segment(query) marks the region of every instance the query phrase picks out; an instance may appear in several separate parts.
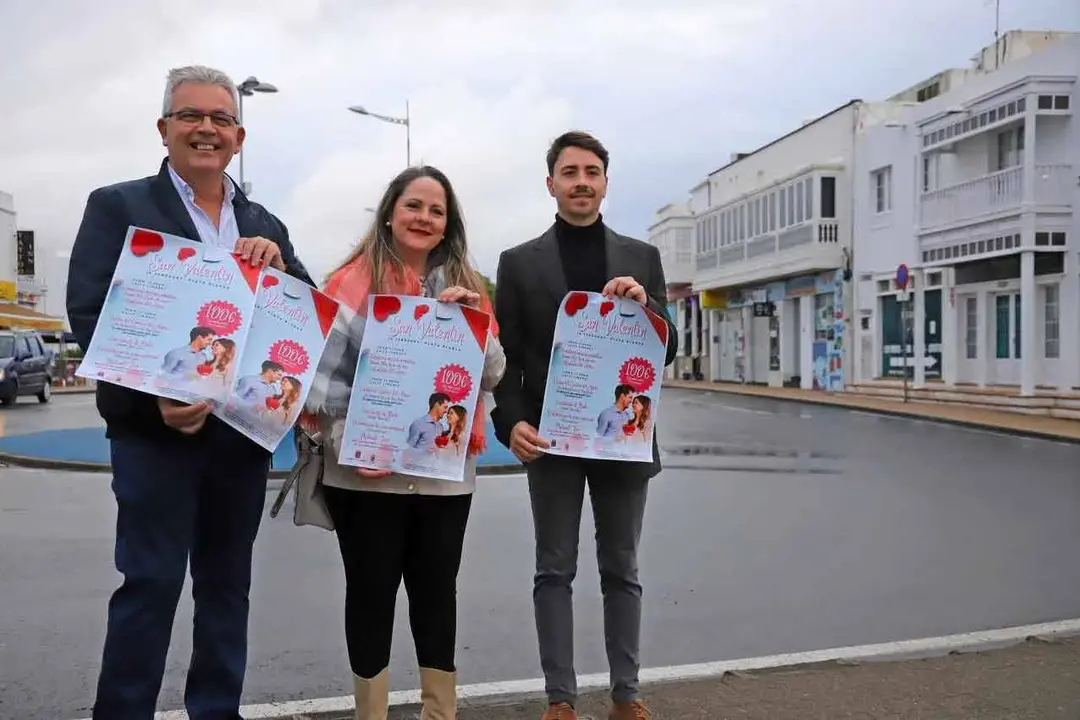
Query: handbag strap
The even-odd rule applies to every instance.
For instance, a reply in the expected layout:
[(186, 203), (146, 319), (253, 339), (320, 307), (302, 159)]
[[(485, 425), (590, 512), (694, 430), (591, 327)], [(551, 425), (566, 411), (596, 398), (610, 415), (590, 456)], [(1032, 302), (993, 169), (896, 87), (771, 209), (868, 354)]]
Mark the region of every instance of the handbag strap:
[(294, 427), (294, 435), (297, 452), (297, 460), (283, 484), (270, 510), (270, 518), (276, 518), (290, 491), (294, 486), (299, 476), (313, 460), (321, 461), (321, 457), (323, 453), (323, 447), (321, 443), (321, 433), (317, 433), (313, 436), (299, 426)]

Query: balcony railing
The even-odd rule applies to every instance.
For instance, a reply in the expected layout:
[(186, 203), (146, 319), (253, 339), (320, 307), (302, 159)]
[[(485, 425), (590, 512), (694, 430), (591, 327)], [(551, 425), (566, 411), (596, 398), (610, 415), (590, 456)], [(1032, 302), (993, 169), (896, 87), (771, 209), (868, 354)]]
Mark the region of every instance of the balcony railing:
[[(1024, 200), (1023, 166), (1016, 166), (921, 195), (920, 207), (920, 223), (922, 227), (936, 227), (1006, 211), (1019, 209)], [(1034, 203), (1042, 205), (1068, 205), (1072, 167), (1068, 165), (1036, 165), (1035, 172)]]
[(725, 268), (748, 261), (755, 261), (773, 256), (784, 255), (787, 251), (812, 245), (836, 246), (840, 240), (838, 223), (829, 221), (818, 221), (805, 223), (785, 229), (777, 233), (771, 233), (714, 250), (698, 253), (696, 259), (696, 267), (698, 271)]

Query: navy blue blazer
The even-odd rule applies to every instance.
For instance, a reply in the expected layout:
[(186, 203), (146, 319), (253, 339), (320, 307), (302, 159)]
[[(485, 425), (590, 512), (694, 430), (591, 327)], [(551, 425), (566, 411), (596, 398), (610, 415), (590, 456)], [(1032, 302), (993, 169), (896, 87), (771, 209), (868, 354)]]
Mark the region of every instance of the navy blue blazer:
[[(89, 346), (129, 228), (133, 225), (186, 238), (197, 242), (201, 239), (169, 175), (166, 159), (156, 175), (99, 188), (90, 193), (70, 258), (66, 300), (68, 318), (77, 342), (85, 351)], [(97, 385), (97, 407), (107, 426), (107, 435), (112, 438), (128, 435), (148, 437), (188, 437), (164, 425), (154, 396), (103, 382)], [(288, 274), (315, 285), (295, 252), (284, 224), (262, 206), (250, 200), (237, 188), (233, 205), (240, 237), (261, 236), (278, 243)]]

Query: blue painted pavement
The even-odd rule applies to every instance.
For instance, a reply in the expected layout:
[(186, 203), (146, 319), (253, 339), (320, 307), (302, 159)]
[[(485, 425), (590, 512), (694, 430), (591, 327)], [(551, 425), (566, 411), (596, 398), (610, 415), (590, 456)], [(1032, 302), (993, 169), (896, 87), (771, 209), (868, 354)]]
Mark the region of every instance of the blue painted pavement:
[[(48, 460), (89, 463), (110, 465), (109, 444), (103, 427), (46, 430), (0, 438), (0, 453)], [(488, 420), (487, 428), (488, 448), (478, 459), (478, 467), (505, 465), (515, 465), (520, 463), (508, 449), (496, 440), (492, 423)], [(279, 470), (291, 468), (297, 458), (291, 434), (282, 441), (273, 457), (272, 467)]]

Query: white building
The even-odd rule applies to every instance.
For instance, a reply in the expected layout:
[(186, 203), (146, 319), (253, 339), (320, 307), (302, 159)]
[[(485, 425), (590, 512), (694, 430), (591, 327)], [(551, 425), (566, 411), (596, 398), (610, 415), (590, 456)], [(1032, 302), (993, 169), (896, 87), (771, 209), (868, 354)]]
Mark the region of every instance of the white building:
[(659, 249), (667, 286), (668, 311), (679, 332), (679, 353), (674, 363), (665, 369), (667, 377), (695, 377), (695, 361), (701, 349), (695, 349), (691, 335), (691, 321), (694, 316), (691, 306), (694, 302), (692, 287), (694, 271), (694, 218), (687, 204), (669, 204), (657, 210), (655, 222), (649, 227), (649, 242)]
[(700, 294), (704, 339), (708, 344), (708, 376), (711, 380), (798, 386), (807, 389), (842, 390), (847, 379), (846, 342), (851, 305), (849, 287), (852, 238), (852, 165), (857, 136), (867, 127), (893, 120), (899, 106), (894, 103), (866, 103), (855, 99), (752, 152), (738, 154), (691, 190), (691, 206), (696, 222), (696, 272), (692, 288)]
[[(855, 216), (858, 337), (854, 345), (857, 383), (899, 376), (912, 364), (913, 387), (982, 388), (1001, 394), (1000, 386), (1019, 388), (1013, 395), (1032, 396), (1042, 387), (1060, 394), (1080, 389), (1080, 317), (1073, 312), (1080, 304), (1077, 252), (1080, 248), (1080, 223), (1074, 209), (1080, 201), (1080, 123), (1075, 119), (1080, 71), (1080, 34), (1011, 32), (978, 54), (971, 69), (947, 71), (896, 97), (902, 100), (925, 100), (907, 108), (899, 121), (867, 129), (857, 142)], [(903, 314), (894, 278), (900, 262), (911, 268), (910, 314)]]

